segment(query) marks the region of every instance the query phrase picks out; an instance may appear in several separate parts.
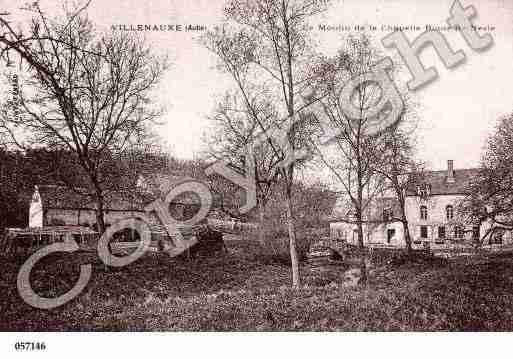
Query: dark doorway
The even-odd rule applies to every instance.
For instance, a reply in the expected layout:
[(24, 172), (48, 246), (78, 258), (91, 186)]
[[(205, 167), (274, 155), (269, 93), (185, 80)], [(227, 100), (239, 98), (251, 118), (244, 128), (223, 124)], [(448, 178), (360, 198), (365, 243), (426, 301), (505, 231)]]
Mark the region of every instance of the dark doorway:
[(395, 229), (388, 229), (387, 232), (387, 243), (389, 244), (391, 243), (391, 239), (395, 236)]
[(425, 239), (428, 238), (428, 230), (427, 226), (421, 226), (420, 229), (421, 234), (421, 238)]

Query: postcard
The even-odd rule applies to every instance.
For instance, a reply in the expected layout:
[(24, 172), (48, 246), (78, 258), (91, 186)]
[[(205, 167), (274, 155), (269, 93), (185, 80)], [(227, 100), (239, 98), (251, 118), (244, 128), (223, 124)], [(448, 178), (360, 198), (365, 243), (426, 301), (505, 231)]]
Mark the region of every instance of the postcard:
[(178, 355), (313, 356), (337, 354), (375, 356), (463, 355), (481, 357), (508, 343), (506, 337), (486, 334), (513, 332), (513, 2), (509, 0), (146, 0), (40, 0), (0, 2), (0, 345), (9, 357), (25, 352), (56, 356), (90, 354), (133, 356), (173, 352)]

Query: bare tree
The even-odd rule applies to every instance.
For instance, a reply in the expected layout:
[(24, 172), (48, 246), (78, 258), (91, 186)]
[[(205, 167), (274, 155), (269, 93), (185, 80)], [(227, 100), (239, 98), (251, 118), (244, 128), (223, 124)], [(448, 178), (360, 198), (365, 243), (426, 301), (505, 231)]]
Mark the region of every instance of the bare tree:
[(11, 145), (15, 145), (21, 147), (18, 143), (14, 134), (13, 125), (11, 118), (12, 117), (11, 112), (8, 105), (2, 104), (0, 108), (0, 148), (6, 148)]
[(348, 114), (345, 102), (341, 98), (342, 89), (350, 80), (373, 71), (373, 67), (380, 57), (376, 50), (371, 46), (369, 38), (365, 35), (349, 37), (346, 44), (333, 59), (328, 59), (320, 65), (319, 72), (323, 74), (321, 85), (328, 95), (321, 100), (321, 108), (316, 114), (324, 132), (332, 133), (331, 140), (324, 145), (316, 145), (318, 158), (334, 177), (336, 185), (340, 186), (352, 209), (352, 216), (345, 221), (356, 224), (361, 261), (362, 284), (366, 281), (366, 271), (364, 245), (364, 224), (369, 221), (368, 214), (377, 196), (382, 196), (386, 188), (386, 181), (376, 170), (384, 164), (386, 150), (385, 131), (374, 131), (376, 122), (375, 116), (370, 114), (369, 110), (379, 99), (381, 95), (379, 86), (369, 82), (363, 82), (354, 89), (355, 95), (350, 98), (352, 105), (358, 110), (358, 116), (354, 117)]
[[(272, 194), (279, 177), (280, 170), (277, 159), (269, 143), (265, 141), (257, 146), (253, 146), (254, 140), (261, 131), (258, 123), (253, 119), (252, 110), (258, 117), (259, 121), (265, 128), (269, 128), (276, 120), (277, 115), (272, 103), (266, 98), (265, 93), (253, 97), (250, 108), (239, 101), (236, 94), (232, 94), (228, 92), (218, 104), (210, 119), (212, 124), (212, 132), (208, 134), (209, 155), (215, 159), (227, 161), (234, 170), (245, 176), (253, 175), (256, 186), (259, 224), (259, 240), (261, 244), (265, 244), (265, 220), (266, 206)], [(254, 171), (247, 173), (247, 161), (252, 161)], [(236, 209), (232, 209), (230, 215), (235, 217), (240, 216)], [(252, 145), (252, 151), (248, 152), (245, 150)], [(223, 191), (216, 191), (222, 194)]]
[(387, 221), (398, 221), (402, 223), (407, 253), (411, 255), (412, 249), (412, 243), (408, 220), (406, 214), (406, 201), (407, 191), (415, 187), (416, 184), (421, 183), (423, 174), (423, 166), (414, 159), (414, 150), (413, 145), (412, 132), (404, 129), (400, 126), (395, 126), (383, 134), (385, 136), (383, 153), (384, 155), (380, 164), (374, 167), (376, 173), (385, 179), (385, 189), (392, 192), (398, 203), (400, 214), (392, 213), (388, 216)]
[[(292, 152), (298, 147), (298, 126), (291, 125), (302, 110), (310, 105), (305, 95), (312, 81), (312, 73), (309, 68), (313, 58), (310, 46), (312, 42), (308, 31), (307, 20), (326, 9), (326, 2), (307, 0), (230, 0), (225, 7), (226, 25), (208, 34), (205, 39), (206, 46), (216, 54), (220, 61), (220, 67), (231, 75), (242, 98), (253, 119), (261, 131), (266, 130), (253, 108), (250, 92), (256, 83), (265, 83), (271, 91), (269, 95), (275, 102), (279, 115), (286, 119), (284, 123), (289, 129), (286, 136)], [(292, 282), (295, 287), (300, 286), (299, 268), (296, 247), (296, 237), (294, 221), (294, 210), (292, 200), (296, 168), (294, 162), (281, 170), (281, 177), (285, 184), (287, 221), (292, 269)], [(281, 160), (287, 158), (284, 150), (269, 141), (275, 157)]]
[(480, 237), (480, 244), (497, 231), (513, 230), (513, 114), (509, 114), (499, 120), (494, 132), (488, 139), (487, 146), (481, 160), (481, 168), (467, 190), (468, 194), (464, 200), (458, 205), (458, 215), (465, 220), (480, 226), (482, 223), (489, 222), (491, 227)]
[(101, 234), (105, 230), (104, 208), (112, 173), (112, 159), (127, 149), (130, 145), (147, 139), (149, 125), (154, 123), (163, 112), (153, 104), (150, 94), (157, 84), (166, 68), (166, 60), (153, 55), (144, 40), (125, 33), (98, 33), (81, 8), (69, 11), (63, 19), (49, 19), (36, 2), (31, 9), (34, 14), (27, 32), (15, 31), (5, 19), (0, 19), (5, 30), (0, 38), (0, 42), (4, 47), (1, 54), (13, 53), (22, 60), (30, 77), (20, 92), (20, 100), (24, 113), (22, 125), (32, 133), (34, 142), (56, 149), (63, 148), (74, 154), (77, 163), (83, 171), (87, 184), (84, 195), (90, 196), (95, 202), (98, 227)]

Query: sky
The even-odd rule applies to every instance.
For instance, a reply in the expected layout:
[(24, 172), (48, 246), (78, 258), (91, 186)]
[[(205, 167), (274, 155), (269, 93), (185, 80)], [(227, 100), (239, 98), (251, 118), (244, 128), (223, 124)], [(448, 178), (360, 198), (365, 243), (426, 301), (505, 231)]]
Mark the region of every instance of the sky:
[[(466, 55), (466, 62), (450, 70), (444, 68), (433, 49), (425, 48), (420, 57), (426, 67), (435, 66), (439, 74), (438, 79), (413, 94), (419, 105), (418, 157), (435, 169), (444, 169), (449, 158), (455, 160), (455, 168), (465, 168), (477, 166), (487, 136), (500, 116), (513, 112), (513, 0), (461, 0), (463, 7), (473, 5), (477, 11), (476, 25), (494, 27), (488, 31), (494, 40), (494, 45), (484, 52), (476, 52), (469, 48), (459, 33), (453, 30), (444, 32), (453, 50), (461, 49)], [(209, 123), (207, 117), (213, 108), (216, 98), (234, 85), (229, 78), (215, 70), (215, 58), (197, 40), (202, 31), (148, 31), (144, 33), (157, 52), (169, 54), (173, 64), (155, 95), (156, 100), (161, 101), (167, 109), (162, 128), (157, 131), (177, 157), (194, 158), (204, 149), (202, 138)], [(420, 26), (422, 31), (408, 30), (404, 32), (410, 41), (421, 34), (426, 24), (445, 25), (453, 0), (412, 1), (406, 0), (334, 0), (330, 10), (321, 18), (314, 19), (310, 24), (319, 42), (319, 50), (330, 55), (343, 45), (343, 38), (350, 33), (342, 29), (327, 31), (318, 30), (319, 25), (376, 26), (373, 36), (377, 41), (388, 34), (387, 25)], [(92, 0), (88, 12), (92, 21), (100, 28), (119, 26), (192, 24), (210, 28), (222, 22), (223, 0)], [(61, 1), (41, 0), (42, 6), (50, 11), (58, 11)], [(394, 49), (384, 49), (379, 40), (376, 44), (386, 56), (396, 56)], [(1, 8), (15, 9), (16, 2), (0, 0)], [(406, 73), (404, 78), (396, 79), (404, 85), (410, 76)]]

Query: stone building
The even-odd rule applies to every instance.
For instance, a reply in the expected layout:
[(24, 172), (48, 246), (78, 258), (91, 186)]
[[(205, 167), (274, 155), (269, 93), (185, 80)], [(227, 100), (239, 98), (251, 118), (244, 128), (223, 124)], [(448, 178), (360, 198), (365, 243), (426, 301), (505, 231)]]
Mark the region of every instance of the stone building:
[[(51, 226), (78, 226), (96, 228), (96, 205), (90, 197), (81, 194), (79, 189), (74, 190), (68, 187), (52, 185), (39, 185), (34, 188), (29, 211), (29, 228), (36, 228)], [(104, 205), (104, 221), (107, 226), (126, 218), (145, 216), (153, 224), (160, 224), (155, 212), (148, 214), (145, 210), (146, 206), (159, 198), (164, 200), (167, 189), (172, 188), (173, 184), (187, 179), (174, 179), (165, 181), (159, 179), (159, 186), (149, 189), (146, 181), (139, 181), (138, 188), (128, 195), (118, 192), (111, 193), (106, 197)], [(172, 217), (178, 220), (187, 220), (197, 213), (201, 205), (199, 197), (193, 193), (184, 193), (170, 203), (169, 210)], [(214, 196), (214, 207), (210, 210), (215, 212), (216, 202)]]
[[(470, 180), (477, 175), (479, 169), (455, 169), (453, 160), (448, 160), (446, 170), (424, 172), (419, 180), (407, 189), (405, 205), (407, 219), (410, 233), (414, 247), (422, 247), (428, 244), (432, 247), (442, 247), (459, 243), (471, 243), (482, 237), (490, 228), (491, 223), (484, 223), (479, 226), (459, 220), (456, 212), (459, 202), (465, 198)], [(403, 226), (401, 222), (387, 219), (400, 216), (398, 202), (392, 198), (378, 198), (365, 214), (364, 237), (364, 244), (386, 245), (400, 247), (405, 247)], [(337, 237), (350, 243), (357, 244), (357, 234), (356, 225), (350, 221), (333, 220), (330, 225), (331, 235)], [(513, 240), (511, 231), (498, 230), (485, 241), (484, 245), (501, 244), (511, 244)], [(350, 212), (347, 218), (351, 218)]]
[[(97, 222), (96, 218), (95, 203), (87, 196), (83, 195), (67, 187), (52, 185), (41, 185), (35, 186), (29, 210), (29, 228), (35, 228), (49, 226), (72, 226), (95, 227)], [(106, 200), (104, 214), (104, 220), (107, 225), (121, 219), (135, 216), (144, 213), (144, 203), (124, 200), (122, 196), (114, 194)]]

